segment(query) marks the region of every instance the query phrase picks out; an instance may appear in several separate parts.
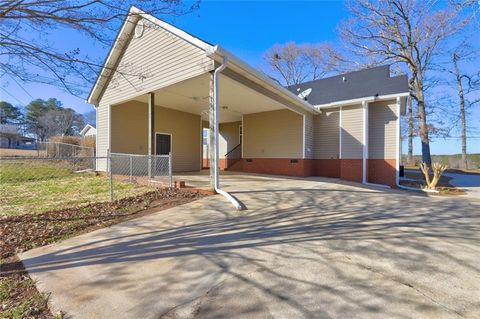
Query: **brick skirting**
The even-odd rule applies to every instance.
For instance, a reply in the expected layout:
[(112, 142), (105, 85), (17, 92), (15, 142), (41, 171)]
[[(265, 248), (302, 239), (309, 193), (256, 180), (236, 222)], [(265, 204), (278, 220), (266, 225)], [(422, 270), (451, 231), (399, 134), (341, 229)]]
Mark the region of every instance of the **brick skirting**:
[[(226, 159), (219, 159), (219, 166), (220, 170), (225, 170), (226, 168)], [(202, 168), (204, 169), (208, 169), (209, 167), (209, 159), (203, 159), (202, 162)]]
[(396, 187), (396, 159), (367, 159), (367, 166), (368, 169), (367, 174), (367, 181), (371, 183), (383, 184), (388, 185), (392, 187)]
[[(361, 183), (363, 174), (362, 159), (295, 159), (273, 158), (253, 158), (251, 159), (242, 159), (235, 163), (230, 167), (226, 168), (226, 163), (225, 159), (220, 159), (220, 169), (224, 170), (254, 173), (303, 177), (314, 176), (331, 177)], [(395, 167), (396, 161), (393, 159), (380, 160), (382, 159), (369, 159), (367, 162), (367, 181), (373, 183), (388, 185), (392, 187), (396, 187), (396, 171)], [(208, 160), (204, 160), (203, 163), (204, 168), (208, 168)]]
[(344, 180), (356, 182), (362, 182), (363, 170), (363, 164), (362, 159), (341, 159), (340, 162), (341, 162), (340, 173), (340, 178)]

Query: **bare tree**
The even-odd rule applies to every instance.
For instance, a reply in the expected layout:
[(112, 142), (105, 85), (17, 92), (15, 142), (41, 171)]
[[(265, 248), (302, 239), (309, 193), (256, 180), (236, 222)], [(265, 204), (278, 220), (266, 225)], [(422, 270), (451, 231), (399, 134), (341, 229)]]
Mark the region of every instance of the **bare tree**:
[(451, 54), (451, 67), (443, 70), (449, 72), (454, 78), (458, 97), (458, 104), (459, 110), (457, 118), (460, 120), (460, 134), (462, 146), (462, 165), (464, 169), (468, 169), (467, 148), (467, 110), (480, 102), (480, 98), (476, 97), (470, 98), (471, 93), (477, 92), (480, 88), (480, 78), (474, 74), (468, 74), (466, 71), (462, 70), (459, 64), (462, 62), (472, 63), (477, 56), (479, 50), (474, 50), (468, 43), (468, 41), (463, 41)]
[(410, 164), (414, 163), (413, 162), (413, 139), (415, 135), (414, 122), (413, 106), (412, 105), (413, 101), (410, 97), (407, 101), (407, 106), (408, 126), (408, 135), (407, 133), (408, 139), (408, 153), (407, 162)]
[(307, 81), (322, 78), (336, 69), (342, 60), (342, 56), (328, 43), (310, 44), (303, 44), (299, 45), (293, 42), (289, 42), (283, 45), (275, 45), (266, 52), (264, 56), (264, 62), (265, 66), (264, 73), (277, 82), (282, 85), (288, 86), (298, 84)]
[(351, 18), (341, 25), (340, 31), (343, 39), (356, 55), (363, 56), (372, 56), (377, 57), (381, 63), (398, 63), (404, 65), (409, 71), (409, 75), (412, 80), (412, 96), (416, 101), (418, 112), (419, 135), (421, 140), (423, 162), (431, 165), (429, 130), (429, 124), (427, 118), (427, 108), (425, 96), (427, 73), (431, 69), (433, 60), (439, 52), (444, 41), (462, 29), (467, 23), (468, 18), (462, 17), (462, 6), (449, 5), (443, 9), (433, 10), (434, 2), (410, 0), (388, 0), (380, 2), (369, 0), (359, 0), (348, 4)]
[(38, 118), (38, 123), (40, 127), (44, 130), (46, 137), (57, 135), (65, 135), (68, 131), (72, 125), (74, 117), (74, 111), (70, 109), (57, 108), (59, 109), (48, 110), (45, 114)]
[(163, 16), (184, 14), (197, 8), (199, 1), (194, 2), (187, 6), (180, 0), (75, 0), (8, 0), (0, 2), (0, 58), (1, 77), (7, 77), (13, 79), (16, 83), (27, 82), (45, 83), (65, 88), (69, 93), (79, 96), (85, 95), (103, 64), (82, 51), (80, 46), (69, 52), (60, 51), (49, 37), (54, 30), (74, 30), (105, 46), (110, 46), (121, 22), (129, 12), (130, 5), (139, 5), (142, 9), (151, 14)]

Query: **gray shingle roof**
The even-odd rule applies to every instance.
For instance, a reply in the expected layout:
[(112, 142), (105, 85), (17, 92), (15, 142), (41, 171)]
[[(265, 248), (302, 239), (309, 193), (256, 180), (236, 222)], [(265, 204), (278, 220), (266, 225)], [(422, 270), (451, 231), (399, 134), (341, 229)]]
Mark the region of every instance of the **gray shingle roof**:
[(298, 94), (310, 88), (313, 89), (306, 99), (311, 105), (320, 105), (340, 101), (376, 96), (405, 93), (409, 92), (408, 87), (408, 79), (406, 75), (390, 77), (390, 65), (376, 67), (362, 70), (343, 74), (327, 78), (307, 82), (297, 85), (293, 85), (286, 88), (298, 95)]

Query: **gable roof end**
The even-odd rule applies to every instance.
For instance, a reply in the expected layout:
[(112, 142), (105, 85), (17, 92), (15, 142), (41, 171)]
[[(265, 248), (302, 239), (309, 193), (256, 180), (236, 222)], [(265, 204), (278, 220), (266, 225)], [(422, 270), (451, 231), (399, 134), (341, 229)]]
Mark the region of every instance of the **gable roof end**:
[(149, 14), (133, 6), (132, 6), (129, 11), (115, 40), (103, 64), (103, 66), (87, 98), (87, 103), (97, 106), (100, 98), (113, 73), (116, 68), (123, 53), (130, 41), (135, 27), (138, 21), (142, 18), (174, 34), (184, 40), (192, 44), (205, 51), (210, 50), (212, 46), (208, 43)]

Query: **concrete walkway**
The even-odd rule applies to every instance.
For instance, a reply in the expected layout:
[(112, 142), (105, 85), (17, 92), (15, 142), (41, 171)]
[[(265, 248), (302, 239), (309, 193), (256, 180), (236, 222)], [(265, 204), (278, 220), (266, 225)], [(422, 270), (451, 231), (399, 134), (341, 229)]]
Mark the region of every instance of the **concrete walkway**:
[(224, 176), (227, 185), (250, 209), (239, 213), (221, 196), (214, 196), (70, 239), (58, 244), (29, 251), (20, 256), (41, 290), (51, 294), (51, 304), (74, 318), (392, 318), (480, 318), (480, 203), (456, 198), (433, 198), (406, 192), (368, 189), (324, 179), (280, 179), (255, 176)]

